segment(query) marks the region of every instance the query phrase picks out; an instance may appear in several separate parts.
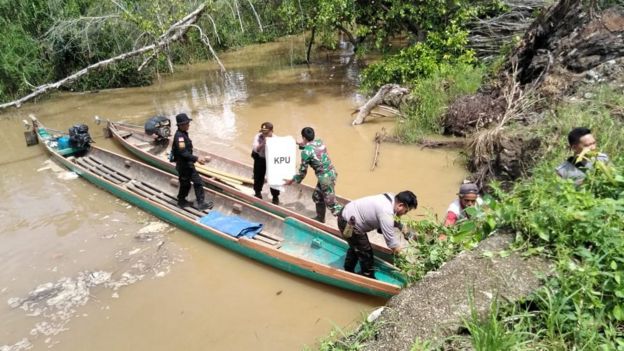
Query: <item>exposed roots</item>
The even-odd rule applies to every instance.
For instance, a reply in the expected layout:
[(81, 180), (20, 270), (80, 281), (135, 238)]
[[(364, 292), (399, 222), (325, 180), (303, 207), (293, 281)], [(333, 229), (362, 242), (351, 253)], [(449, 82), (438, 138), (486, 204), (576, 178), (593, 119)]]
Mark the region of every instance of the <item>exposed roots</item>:
[[(502, 92), (501, 100), (504, 104), (504, 110), (495, 125), (487, 129), (480, 130), (475, 133), (468, 148), (471, 156), (470, 166), (475, 173), (475, 180), (481, 187), (490, 179), (496, 177), (511, 180), (516, 179), (524, 174), (527, 166), (531, 164), (532, 158), (524, 159), (523, 155), (528, 154), (531, 150), (526, 148), (523, 137), (510, 131), (510, 126), (517, 122), (528, 124), (533, 122), (540, 116), (534, 112), (535, 106), (540, 100), (531, 88), (522, 89), (516, 79), (518, 68), (515, 64), (512, 73), (506, 77), (506, 85)], [(538, 139), (529, 139), (528, 144), (533, 147), (540, 144)]]

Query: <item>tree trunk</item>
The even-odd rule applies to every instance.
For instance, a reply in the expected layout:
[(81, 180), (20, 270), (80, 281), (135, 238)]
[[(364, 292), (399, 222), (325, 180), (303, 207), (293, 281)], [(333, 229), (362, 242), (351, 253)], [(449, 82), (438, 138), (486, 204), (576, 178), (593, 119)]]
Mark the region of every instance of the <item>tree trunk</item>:
[(552, 71), (563, 72), (562, 78), (568, 82), (561, 82), (565, 88), (570, 86), (569, 76), (588, 71), (608, 61), (624, 57), (624, 8), (617, 6), (607, 9), (598, 14), (590, 16), (587, 7), (582, 0), (560, 1), (541, 16), (532, 24), (514, 55), (517, 59), (519, 70), (518, 80), (522, 84), (540, 84)]
[(206, 10), (206, 5), (202, 3), (199, 7), (179, 21), (174, 24), (163, 34), (157, 39), (156, 43), (95, 63), (56, 82), (42, 85), (35, 88), (33, 92), (19, 99), (0, 105), (0, 110), (14, 106), (18, 108), (25, 102), (48, 92), (69, 84), (75, 81), (79, 78), (93, 71), (104, 68), (111, 65), (129, 58), (152, 52), (152, 54), (140, 65), (139, 70), (143, 67), (163, 49), (167, 47), (173, 42), (183, 39), (190, 28), (195, 28), (199, 30), (203, 41), (209, 48), (223, 69), (224, 69), (221, 63), (208, 42), (204, 40), (205, 36), (199, 27), (195, 24)]
[(316, 27), (314, 27), (312, 28), (311, 37), (307, 47), (306, 56), (306, 63), (309, 64), (310, 64), (311, 49), (315, 38)]
[(409, 89), (403, 88), (396, 84), (386, 84), (380, 88), (378, 92), (361, 107), (355, 112), (359, 112), (354, 120), (353, 119), (352, 125), (357, 125), (361, 124), (365, 122), (366, 117), (368, 117), (372, 110), (386, 100), (390, 100), (399, 101), (405, 96), (409, 93)]

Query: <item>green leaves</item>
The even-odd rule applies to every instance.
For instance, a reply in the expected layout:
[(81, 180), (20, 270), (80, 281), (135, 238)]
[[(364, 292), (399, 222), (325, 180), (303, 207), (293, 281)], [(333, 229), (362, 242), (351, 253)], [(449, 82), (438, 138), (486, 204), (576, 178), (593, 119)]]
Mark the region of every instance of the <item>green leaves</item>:
[(612, 314), (615, 319), (619, 321), (624, 321), (624, 306), (622, 305), (616, 305), (612, 311)]

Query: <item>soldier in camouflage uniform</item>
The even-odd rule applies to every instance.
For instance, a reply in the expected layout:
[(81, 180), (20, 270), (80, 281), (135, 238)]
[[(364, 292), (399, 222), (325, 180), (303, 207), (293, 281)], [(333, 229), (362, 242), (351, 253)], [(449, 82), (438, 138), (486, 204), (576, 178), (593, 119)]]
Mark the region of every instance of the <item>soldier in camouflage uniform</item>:
[(313, 200), (316, 205), (316, 211), (317, 215), (313, 218), (320, 222), (325, 222), (325, 218), (326, 208), (329, 208), (335, 217), (343, 207), (336, 202), (335, 191), (335, 186), (337, 173), (328, 155), (326, 147), (320, 139), (315, 139), (315, 133), (312, 128), (307, 127), (302, 130), (303, 143), (300, 145), (301, 153), (301, 163), (298, 174), (293, 177), (293, 179), (286, 181), (286, 185), (290, 185), (294, 182), (301, 183), (306, 176), (308, 165), (314, 170), (318, 180), (313, 196)]

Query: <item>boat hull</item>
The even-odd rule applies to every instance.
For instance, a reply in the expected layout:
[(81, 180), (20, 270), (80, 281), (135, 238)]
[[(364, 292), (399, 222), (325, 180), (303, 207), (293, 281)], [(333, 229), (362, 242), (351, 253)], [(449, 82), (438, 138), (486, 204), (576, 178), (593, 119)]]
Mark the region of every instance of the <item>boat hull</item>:
[[(296, 199), (282, 206), (275, 205), (269, 201), (263, 200), (234, 188), (205, 175), (201, 175), (205, 185), (213, 189), (237, 198), (256, 207), (275, 214), (281, 217), (292, 217), (342, 239), (342, 235), (336, 227), (315, 220), (311, 218), (315, 210), (310, 208), (313, 204), (311, 200), (313, 188), (303, 184), (293, 185), (293, 190), (287, 190), (298, 194)], [(144, 133), (139, 127), (124, 125), (108, 121), (108, 126), (113, 138), (136, 157), (153, 166), (173, 174), (177, 174), (174, 164), (167, 160), (166, 151), (170, 149), (170, 143), (147, 151), (137, 147), (137, 139), (148, 144), (154, 139)], [(213, 160), (209, 164), (216, 164), (225, 171), (229, 170), (240, 175), (245, 174), (252, 174), (253, 170), (251, 166), (196, 148), (193, 150), (199, 155), (206, 156)], [(371, 242), (375, 256), (392, 263), (394, 259), (393, 251), (380, 243)], [(342, 204), (348, 203), (349, 199), (337, 196), (337, 201)]]
[[(331, 257), (330, 262), (321, 265), (314, 260), (322, 261), (322, 257), (315, 257), (316, 252), (321, 254), (333, 251), (345, 253), (348, 245), (342, 240), (332, 236), (293, 218), (282, 218), (248, 205), (236, 199), (213, 192), (209, 194), (226, 206), (237, 206), (254, 218), (262, 218), (269, 228), (281, 228), (283, 246), (279, 249), (250, 238), (235, 238), (206, 226), (167, 207), (115, 183), (113, 178), (107, 179), (80, 165), (76, 160), (81, 156), (65, 155), (58, 152), (46, 140), (45, 135), (38, 135), (49, 154), (59, 163), (88, 181), (122, 199), (182, 229), (235, 252), (277, 268), (306, 278), (357, 292), (386, 298), (398, 293), (405, 282), (393, 266), (378, 260), (378, 269), (391, 283), (367, 278), (337, 268), (341, 255)], [(117, 158), (117, 168), (122, 168), (122, 164), (127, 168), (140, 169), (137, 174), (148, 174), (155, 179), (161, 179), (159, 185), (164, 187), (164, 180), (172, 177), (161, 171), (102, 149), (93, 147), (87, 154), (93, 154), (110, 164)], [(327, 249), (316, 251), (309, 249), (309, 246)], [(112, 169), (116, 167), (102, 166)]]

